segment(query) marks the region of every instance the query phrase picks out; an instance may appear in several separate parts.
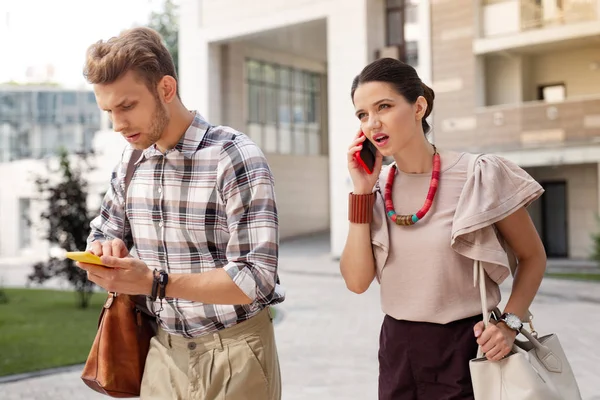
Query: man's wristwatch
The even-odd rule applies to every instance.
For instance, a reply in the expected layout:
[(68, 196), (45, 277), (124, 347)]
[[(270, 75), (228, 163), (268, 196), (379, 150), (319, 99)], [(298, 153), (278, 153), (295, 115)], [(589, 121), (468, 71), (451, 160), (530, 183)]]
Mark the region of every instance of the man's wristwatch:
[(153, 281), (152, 290), (150, 298), (152, 301), (156, 301), (157, 298), (163, 300), (166, 296), (166, 287), (168, 283), (168, 274), (166, 271), (155, 269), (153, 273)]
[(504, 322), (509, 328), (518, 332), (522, 329), (523, 325), (523, 323), (520, 318), (516, 315), (511, 313), (503, 313), (498, 320)]

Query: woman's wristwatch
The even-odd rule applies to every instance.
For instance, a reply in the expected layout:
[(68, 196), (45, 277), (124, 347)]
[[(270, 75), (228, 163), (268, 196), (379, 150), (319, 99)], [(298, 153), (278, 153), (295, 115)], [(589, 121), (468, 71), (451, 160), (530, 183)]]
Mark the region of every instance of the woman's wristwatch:
[(523, 326), (523, 322), (521, 320), (517, 315), (510, 313), (503, 313), (498, 320), (504, 322), (509, 328), (518, 332), (520, 332)]

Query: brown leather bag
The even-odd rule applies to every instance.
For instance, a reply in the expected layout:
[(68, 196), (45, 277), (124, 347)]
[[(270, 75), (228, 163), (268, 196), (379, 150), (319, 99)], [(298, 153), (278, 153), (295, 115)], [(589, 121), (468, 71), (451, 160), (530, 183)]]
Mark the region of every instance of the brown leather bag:
[(110, 292), (99, 317), (98, 330), (90, 352), (81, 376), (82, 380), (91, 388), (97, 392), (118, 398), (139, 397), (142, 378), (151, 338), (156, 334), (156, 319), (148, 315), (138, 307), (132, 296)]
[[(109, 293), (100, 315), (97, 332), (81, 376), (82, 380), (91, 388), (97, 392), (118, 398), (139, 397), (141, 383), (151, 338), (155, 335), (157, 328), (156, 319), (153, 314), (146, 306), (146, 297), (142, 295), (133, 296), (114, 293)], [(125, 179), (125, 195), (133, 174), (135, 160), (139, 159), (140, 151), (134, 151), (128, 164)]]

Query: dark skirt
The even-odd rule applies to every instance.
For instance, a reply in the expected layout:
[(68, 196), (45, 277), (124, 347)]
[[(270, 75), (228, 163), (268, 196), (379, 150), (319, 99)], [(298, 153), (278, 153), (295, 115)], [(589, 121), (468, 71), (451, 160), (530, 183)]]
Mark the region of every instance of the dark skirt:
[(477, 345), (473, 330), (474, 325), (483, 319), (480, 315), (442, 325), (433, 323), (400, 321), (386, 315), (383, 322), (380, 337), (379, 362), (379, 400), (459, 400), (474, 399), (468, 361), (476, 357)]

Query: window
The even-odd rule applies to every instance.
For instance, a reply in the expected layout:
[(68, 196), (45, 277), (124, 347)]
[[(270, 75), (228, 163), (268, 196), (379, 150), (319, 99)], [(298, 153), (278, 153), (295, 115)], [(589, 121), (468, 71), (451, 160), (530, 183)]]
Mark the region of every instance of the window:
[(400, 51), (399, 59), (413, 66), (418, 66), (418, 42), (414, 41), (406, 41), (405, 34), (405, 23), (418, 23), (418, 2), (415, 0), (386, 0), (386, 45), (398, 47)]
[(73, 106), (77, 104), (77, 97), (75, 92), (64, 92), (62, 95), (62, 104), (64, 105)]
[(405, 43), (405, 59), (404, 61), (408, 64), (414, 67), (418, 66), (419, 59), (418, 54), (418, 42), (414, 41), (409, 41)]
[(419, 3), (414, 0), (408, 0), (405, 6), (405, 23), (418, 23), (418, 4)]
[(30, 199), (25, 198), (21, 198), (19, 201), (19, 242), (20, 248), (26, 248), (31, 246), (30, 206)]
[(388, 46), (399, 46), (403, 45), (404, 41), (404, 10), (401, 8), (388, 8), (387, 12), (386, 23), (387, 32), (386, 39)]
[(566, 96), (566, 88), (563, 82), (559, 84), (544, 85), (538, 86), (538, 100), (542, 100), (548, 102), (561, 102), (565, 100)]
[(321, 120), (320, 116), (322, 75), (313, 72), (250, 59), (246, 63), (247, 125), (248, 135), (267, 153), (310, 155), (321, 154)]

